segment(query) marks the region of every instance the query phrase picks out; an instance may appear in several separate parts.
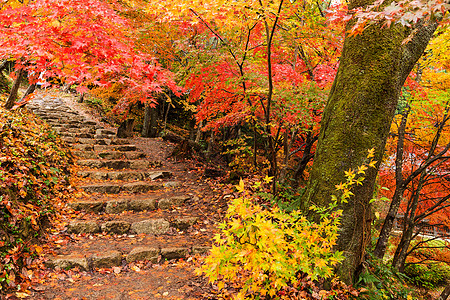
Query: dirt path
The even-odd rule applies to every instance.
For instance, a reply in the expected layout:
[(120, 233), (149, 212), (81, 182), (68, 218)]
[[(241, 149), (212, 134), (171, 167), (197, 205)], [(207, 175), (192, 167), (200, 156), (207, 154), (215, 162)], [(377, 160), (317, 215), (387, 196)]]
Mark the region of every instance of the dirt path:
[(200, 177), (199, 166), (193, 163), (173, 161), (168, 156), (174, 146), (159, 139), (145, 139), (141, 138), (119, 139), (115, 137), (115, 129), (108, 127), (93, 116), (69, 95), (41, 92), (28, 106), (56, 130), (77, 158), (77, 177), (72, 180), (77, 190), (64, 208), (64, 216), (51, 231), (49, 244), (43, 247), (46, 253), (46, 268), (42, 272), (40, 284), (32, 287), (31, 299), (205, 299), (206, 281), (193, 275), (195, 256), (205, 254), (210, 247), (215, 224), (226, 210), (225, 205), (219, 197), (215, 197), (210, 186), (215, 184)]

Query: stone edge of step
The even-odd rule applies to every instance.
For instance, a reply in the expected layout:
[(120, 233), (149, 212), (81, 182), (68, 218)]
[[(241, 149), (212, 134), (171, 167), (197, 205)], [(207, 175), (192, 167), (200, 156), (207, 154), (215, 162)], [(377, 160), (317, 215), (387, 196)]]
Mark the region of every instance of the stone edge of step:
[(156, 263), (160, 261), (176, 259), (183, 259), (189, 256), (198, 254), (202, 255), (208, 253), (211, 247), (207, 246), (175, 247), (170, 247), (160, 248), (139, 246), (134, 248), (129, 253), (123, 253), (117, 250), (106, 251), (101, 254), (91, 254), (89, 255), (76, 253), (68, 255), (59, 255), (48, 259), (45, 263), (46, 267), (57, 269), (69, 269), (77, 267), (83, 271), (88, 271), (93, 270), (96, 268), (108, 268), (118, 266), (122, 266), (126, 263), (130, 263), (140, 261), (149, 261), (153, 263)]

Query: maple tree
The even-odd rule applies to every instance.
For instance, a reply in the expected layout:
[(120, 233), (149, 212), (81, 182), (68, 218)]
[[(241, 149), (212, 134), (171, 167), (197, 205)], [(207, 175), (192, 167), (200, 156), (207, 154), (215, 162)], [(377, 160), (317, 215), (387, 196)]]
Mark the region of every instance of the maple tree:
[[(253, 1), (238, 2), (220, 1), (207, 4), (188, 1), (162, 5), (158, 2), (153, 3), (152, 10), (160, 12), (158, 16), (164, 21), (170, 21), (182, 25), (186, 39), (178, 42), (177, 46), (187, 56), (182, 60), (188, 62), (180, 68), (186, 77), (185, 87), (189, 92), (189, 100), (198, 107), (196, 117), (198, 126), (202, 126), (203, 131), (211, 130), (216, 131), (221, 128), (247, 128), (253, 136), (253, 163), (256, 165), (257, 140), (262, 139), (267, 158), (270, 164), (269, 174), (277, 177), (280, 173), (279, 156), (284, 155), (284, 165), (292, 156), (304, 154), (301, 165), (297, 173), (302, 174), (313, 153), (312, 146), (316, 139), (320, 114), (324, 104), (325, 93), (321, 88), (328, 87), (333, 75), (341, 40), (340, 27), (342, 23), (330, 24), (320, 6), (315, 3), (307, 3), (279, 1), (268, 3)], [(283, 146), (284, 153), (279, 152)]]
[[(0, 50), (1, 59), (15, 60), (18, 79), (24, 70), (28, 73), (30, 83), (35, 83), (40, 75), (46, 78), (58, 78), (64, 81), (66, 85), (78, 84), (78, 91), (83, 92), (87, 90), (86, 85), (90, 84), (104, 86), (117, 82), (127, 87), (121, 104), (124, 106), (139, 100), (146, 101), (151, 98), (164, 87), (170, 88), (174, 93), (179, 94), (180, 90), (175, 84), (172, 73), (161, 66), (154, 57), (136, 49), (134, 33), (129, 30), (128, 21), (117, 13), (121, 8), (117, 3), (93, 0), (79, 1), (65, 1), (41, 0), (18, 5), (5, 4), (0, 12), (2, 23)], [(7, 108), (12, 107), (14, 99), (7, 102)]]

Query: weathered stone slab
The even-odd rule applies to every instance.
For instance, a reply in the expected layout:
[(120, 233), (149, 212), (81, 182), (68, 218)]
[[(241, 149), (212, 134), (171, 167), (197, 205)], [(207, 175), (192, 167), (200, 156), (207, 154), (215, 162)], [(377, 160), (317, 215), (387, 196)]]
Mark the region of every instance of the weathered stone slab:
[(123, 221), (109, 221), (104, 223), (103, 223), (101, 227), (102, 232), (119, 234), (123, 234), (128, 232), (130, 228), (131, 224), (127, 222)]
[(167, 182), (163, 183), (163, 186), (166, 188), (174, 188), (179, 186), (180, 184), (179, 182), (173, 181), (169, 181), (171, 182)]
[(89, 265), (87, 259), (83, 257), (73, 256), (60, 256), (46, 263), (48, 267), (54, 268), (58, 268), (66, 270), (69, 269), (76, 267), (80, 268), (80, 270), (88, 271), (89, 269)]
[(211, 249), (211, 247), (207, 246), (194, 246), (192, 249), (193, 254), (207, 254)]
[(102, 135), (115, 135), (116, 133), (117, 132), (107, 129), (97, 129), (95, 132), (95, 134)]
[(108, 175), (108, 179), (113, 180), (122, 180), (126, 181), (137, 180), (141, 180), (145, 179), (146, 172), (134, 171), (116, 171), (114, 172), (109, 172)]
[(126, 200), (111, 200), (106, 203), (105, 212), (110, 214), (119, 213), (120, 213), (129, 209), (128, 206), (128, 201)]
[(127, 145), (129, 144), (129, 140), (124, 138), (117, 138), (112, 140), (111, 141), (110, 145)]
[(154, 190), (158, 190), (163, 188), (163, 186), (158, 184), (151, 184), (144, 182), (130, 182), (132, 183), (127, 183), (122, 186), (122, 191), (127, 191), (133, 193), (143, 193)]
[(93, 145), (80, 144), (76, 144), (72, 146), (73, 149), (83, 151), (93, 151), (94, 149)]
[(122, 152), (114, 151), (109, 151), (105, 152), (102, 152), (97, 155), (103, 159), (112, 160), (119, 159), (123, 157), (123, 153)]
[(68, 205), (74, 210), (78, 211), (93, 212), (97, 213), (103, 211), (104, 208), (106, 204), (104, 202), (96, 201), (83, 202), (85, 201), (81, 202), (77, 202), (69, 203)]
[(178, 207), (184, 204), (184, 202), (191, 198), (188, 196), (175, 196), (173, 197), (160, 199), (158, 202), (158, 207), (161, 209), (169, 209), (173, 207)]
[(138, 234), (144, 233), (145, 234), (155, 234), (155, 235), (167, 233), (168, 232), (170, 228), (170, 223), (163, 219), (148, 219), (150, 220), (139, 221), (141, 222), (136, 222), (131, 225), (131, 231)]
[(104, 180), (108, 179), (108, 172), (102, 171), (81, 171), (77, 172), (77, 175), (84, 178), (90, 178), (98, 180)]
[(141, 159), (146, 157), (145, 153), (136, 151), (132, 151), (134, 152), (127, 152), (123, 153), (126, 159), (133, 160)]
[(84, 159), (96, 159), (100, 158), (98, 156), (95, 152), (91, 151), (79, 151), (75, 150), (74, 152), (73, 150), (73, 154), (79, 158)]
[(165, 248), (161, 249), (161, 253), (162, 257), (169, 260), (172, 259), (178, 259), (185, 258), (189, 253), (189, 249), (187, 248), (182, 247), (178, 248)]
[(179, 217), (171, 222), (170, 224), (171, 226), (180, 230), (185, 230), (192, 226), (193, 225), (198, 221), (198, 217)]
[(156, 248), (144, 247), (138, 247), (133, 249), (132, 250), (128, 255), (127, 254), (126, 260), (128, 263), (132, 262), (137, 261), (147, 260), (153, 263), (157, 263), (160, 254), (160, 250)]
[(129, 203), (129, 209), (135, 211), (149, 211), (156, 210), (157, 206), (156, 199), (139, 199), (137, 200), (131, 200)]
[(92, 267), (97, 268), (109, 268), (115, 266), (120, 266), (122, 261), (122, 255), (119, 251), (113, 250), (114, 251), (109, 251), (99, 254), (94, 254), (91, 258), (92, 263)]
[(98, 193), (115, 194), (119, 193), (121, 190), (121, 186), (116, 184), (113, 184), (103, 183), (101, 184), (96, 184), (90, 185), (80, 186), (85, 192), (92, 193)]
[(76, 137), (81, 138), (91, 139), (94, 138), (94, 135), (90, 133), (80, 133), (76, 135)]
[(78, 222), (73, 222), (68, 225), (67, 228), (67, 232), (70, 233), (77, 233), (75, 234), (84, 233), (96, 233), (100, 232), (100, 227), (96, 222), (92, 221), (76, 221)]
[(160, 179), (168, 178), (172, 177), (173, 173), (168, 171), (152, 171), (147, 173), (148, 178), (153, 179), (151, 180)]

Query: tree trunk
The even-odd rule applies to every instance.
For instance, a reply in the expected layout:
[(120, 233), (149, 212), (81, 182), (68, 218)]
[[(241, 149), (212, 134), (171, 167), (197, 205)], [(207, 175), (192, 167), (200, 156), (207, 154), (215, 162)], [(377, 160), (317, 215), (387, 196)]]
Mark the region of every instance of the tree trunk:
[(11, 89), (11, 91), (7, 100), (5, 104), (5, 109), (6, 109), (10, 110), (14, 105), (17, 99), (18, 90), (23, 77), (24, 72), (22, 69), (18, 71), (18, 74), (16, 80), (15, 80)]
[[(402, 44), (410, 33), (410, 29), (397, 25), (382, 29), (380, 24), (370, 26), (359, 35), (351, 37), (346, 36), (338, 70), (323, 115), (317, 148), (302, 209), (309, 207), (311, 203), (326, 205), (330, 202), (331, 195), (336, 193), (335, 185), (345, 181), (344, 171), (357, 168), (365, 161), (368, 149), (375, 148), (376, 169), (367, 170), (364, 183), (353, 190), (354, 196), (345, 204), (339, 205), (343, 212), (339, 237), (336, 249), (344, 252), (345, 260), (335, 271), (345, 283), (352, 283), (361, 269), (366, 247), (370, 239), (370, 201), (372, 197), (376, 176), (397, 104), (401, 88), (414, 65), (422, 54), (438, 24), (427, 26), (417, 26), (417, 31), (408, 43)], [(349, 9), (370, 4), (368, 0), (350, 0)], [(351, 28), (353, 22), (349, 22), (347, 29)]]
[(142, 131), (141, 133), (142, 137), (147, 137), (152, 138), (156, 137), (157, 133), (157, 122), (158, 116), (157, 109), (154, 107), (150, 107), (150, 105), (146, 103), (145, 109), (143, 125)]
[(382, 260), (385, 254), (388, 242), (400, 205), (403, 195), (406, 189), (405, 183), (403, 177), (403, 158), (405, 134), (407, 121), (410, 110), (408, 107), (402, 114), (402, 118), (398, 130), (397, 151), (396, 156), (395, 167), (396, 183), (396, 187), (389, 209), (389, 211), (386, 217), (379, 235), (376, 246), (374, 252), (374, 256), (379, 259)]
[(33, 93), (34, 92), (36, 88), (36, 84), (31, 84), (27, 89), (25, 93), (21, 99), (20, 102), (24, 101), (26, 97)]
[(450, 281), (442, 292), (437, 300), (445, 300), (449, 297), (450, 293)]

